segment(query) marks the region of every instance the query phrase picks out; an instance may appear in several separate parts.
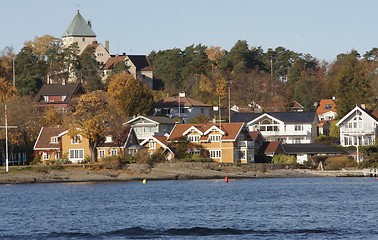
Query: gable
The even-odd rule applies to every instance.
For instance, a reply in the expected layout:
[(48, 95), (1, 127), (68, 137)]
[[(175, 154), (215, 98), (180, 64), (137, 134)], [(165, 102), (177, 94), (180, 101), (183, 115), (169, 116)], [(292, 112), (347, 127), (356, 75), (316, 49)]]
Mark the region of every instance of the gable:
[(261, 125), (273, 125), (282, 124), (283, 122), (278, 119), (273, 117), (266, 113), (264, 114), (249, 122), (248, 121), (248, 125), (260, 124)]
[(361, 118), (361, 120), (366, 121), (375, 122), (373, 123), (378, 124), (378, 122), (373, 115), (371, 115), (359, 106), (357, 106), (352, 110), (339, 121), (336, 124), (336, 126), (340, 126), (344, 125), (350, 121), (355, 120), (356, 120), (356, 117)]

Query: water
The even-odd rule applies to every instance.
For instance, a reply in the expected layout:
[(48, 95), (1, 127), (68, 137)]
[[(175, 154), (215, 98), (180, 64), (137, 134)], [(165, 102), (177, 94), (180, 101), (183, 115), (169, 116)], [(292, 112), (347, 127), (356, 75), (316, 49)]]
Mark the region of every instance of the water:
[(0, 239), (378, 239), (378, 235), (376, 207), (378, 203), (378, 181), (373, 178), (285, 178), (283, 179), (264, 179), (230, 180), (229, 184), (219, 180), (175, 181), (150, 181), (145, 185), (139, 182), (95, 183), (77, 183), (0, 185)]

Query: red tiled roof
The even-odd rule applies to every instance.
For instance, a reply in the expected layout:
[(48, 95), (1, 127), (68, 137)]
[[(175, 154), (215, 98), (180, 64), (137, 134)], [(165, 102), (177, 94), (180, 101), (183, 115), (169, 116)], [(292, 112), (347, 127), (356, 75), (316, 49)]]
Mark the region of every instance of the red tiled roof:
[(256, 141), (259, 137), (262, 141), (264, 139), (261, 133), (259, 133), (261, 132), (257, 130), (255, 131), (251, 131), (250, 133), (253, 140)]
[(322, 99), (319, 103), (319, 105), (316, 111), (317, 114), (320, 115), (330, 111), (336, 112), (336, 102), (334, 100), (330, 99)]
[(163, 144), (164, 144), (166, 148), (168, 146), (167, 137), (163, 135), (154, 135), (156, 136), (152, 136), (155, 138)]
[[(166, 141), (172, 141), (177, 140), (183, 137), (183, 133), (189, 129), (189, 128), (194, 127), (201, 131), (203, 133), (205, 132), (212, 127), (215, 126), (219, 128), (220, 126), (219, 124), (209, 123), (203, 123), (199, 124), (176, 124), (169, 137)], [(221, 126), (221, 130), (226, 133), (223, 135), (222, 140), (235, 140), (237, 136), (244, 124), (245, 123), (239, 122), (235, 122), (237, 123), (222, 123)], [(208, 138), (205, 136), (201, 136), (201, 140), (204, 140)]]
[(280, 142), (278, 141), (273, 141), (266, 143), (268, 144), (264, 152), (265, 152), (265, 154), (271, 153), (275, 153), (277, 150), (280, 144)]
[(60, 128), (47, 127), (43, 127), (40, 131), (40, 132), (34, 147), (34, 150), (49, 149), (59, 149), (61, 144), (62, 143), (51, 143), (51, 138), (54, 137), (58, 137), (58, 134), (64, 131)]
[(103, 67), (103, 70), (107, 70), (115, 68), (114, 67), (117, 63), (125, 61), (126, 57), (126, 55), (122, 55), (120, 56), (115, 56), (111, 57), (108, 59)]

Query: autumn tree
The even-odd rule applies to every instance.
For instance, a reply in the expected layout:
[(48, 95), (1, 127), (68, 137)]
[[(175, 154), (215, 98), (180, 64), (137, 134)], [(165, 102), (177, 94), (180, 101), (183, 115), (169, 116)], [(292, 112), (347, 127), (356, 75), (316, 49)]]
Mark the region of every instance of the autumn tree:
[(121, 115), (128, 116), (132, 116), (139, 115), (147, 113), (150, 109), (153, 102), (153, 97), (151, 93), (146, 84), (143, 84), (141, 80), (134, 78), (131, 74), (125, 73), (121, 73), (117, 74), (112, 74), (109, 78), (109, 84), (107, 92), (109, 100), (116, 111)]
[(111, 110), (108, 104), (107, 98), (105, 93), (101, 91), (95, 91), (82, 95), (74, 100), (73, 106), (73, 110), (71, 114), (67, 114), (64, 119), (64, 124), (69, 130), (69, 135), (73, 136), (77, 134), (81, 134), (85, 138), (89, 139), (89, 145), (91, 156), (92, 161), (96, 161), (97, 157), (95, 156), (97, 155), (96, 148), (98, 144), (104, 136), (110, 126), (114, 127), (112, 123), (114, 120), (113, 110)]
[(7, 47), (3, 50), (1, 51), (0, 56), (0, 77), (2, 77), (9, 80), (13, 78), (13, 63), (15, 56), (14, 51), (13, 53), (13, 48), (9, 47)]
[(17, 92), (15, 87), (8, 81), (4, 78), (0, 77), (0, 102), (3, 102), (10, 99), (15, 97)]

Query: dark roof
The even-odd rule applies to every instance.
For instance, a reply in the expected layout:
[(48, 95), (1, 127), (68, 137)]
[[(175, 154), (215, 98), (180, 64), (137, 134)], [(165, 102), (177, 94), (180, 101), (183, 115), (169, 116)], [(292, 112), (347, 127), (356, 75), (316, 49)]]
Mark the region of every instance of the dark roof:
[(166, 107), (178, 107), (180, 102), (180, 106), (185, 107), (211, 107), (211, 105), (206, 104), (198, 100), (187, 97), (180, 97), (176, 96), (174, 97), (168, 97), (161, 100), (153, 104), (154, 109), (155, 108)]
[[(286, 123), (312, 123), (316, 121), (317, 117), (315, 112), (266, 112), (266, 115), (267, 114)], [(259, 117), (265, 113), (234, 113), (231, 118), (231, 122), (249, 122)]]
[(150, 63), (146, 55), (127, 55), (130, 60), (135, 66), (137, 70), (152, 71), (152, 68)]
[(34, 102), (44, 103), (43, 100), (43, 96), (66, 96), (65, 100), (61, 102), (45, 102), (49, 104), (54, 103), (69, 103), (74, 96), (84, 94), (85, 90), (81, 84), (82, 83), (70, 83), (68, 84), (44, 84), (37, 94), (34, 99)]
[(130, 126), (126, 125), (127, 126), (122, 127), (112, 134), (110, 134), (112, 137), (112, 142), (107, 142), (103, 141), (98, 144), (98, 147), (125, 147), (127, 144), (129, 140), (129, 137), (131, 133), (132, 129)]
[(259, 150), (264, 152), (264, 154), (270, 154), (275, 153), (273, 154), (277, 153), (277, 152), (279, 148), (283, 148), (281, 142), (277, 141), (273, 141), (269, 142), (264, 142)]
[(91, 28), (91, 27), (88, 23), (82, 16), (79, 11), (78, 11), (74, 18), (63, 34), (63, 37), (75, 36), (82, 37), (96, 37), (96, 35)]
[(62, 146), (61, 145), (60, 143), (51, 143), (51, 138), (54, 137), (58, 137), (59, 133), (63, 132), (64, 131), (60, 128), (48, 127), (42, 127), (40, 131), (39, 135), (36, 141), (34, 148), (34, 150), (49, 149), (58, 149)]
[(323, 143), (310, 143), (308, 144), (282, 144), (283, 147), (285, 151), (285, 153), (290, 154), (304, 153), (311, 154), (316, 154), (320, 153), (327, 154), (340, 154), (344, 153), (344, 152), (336, 148), (335, 148)]

